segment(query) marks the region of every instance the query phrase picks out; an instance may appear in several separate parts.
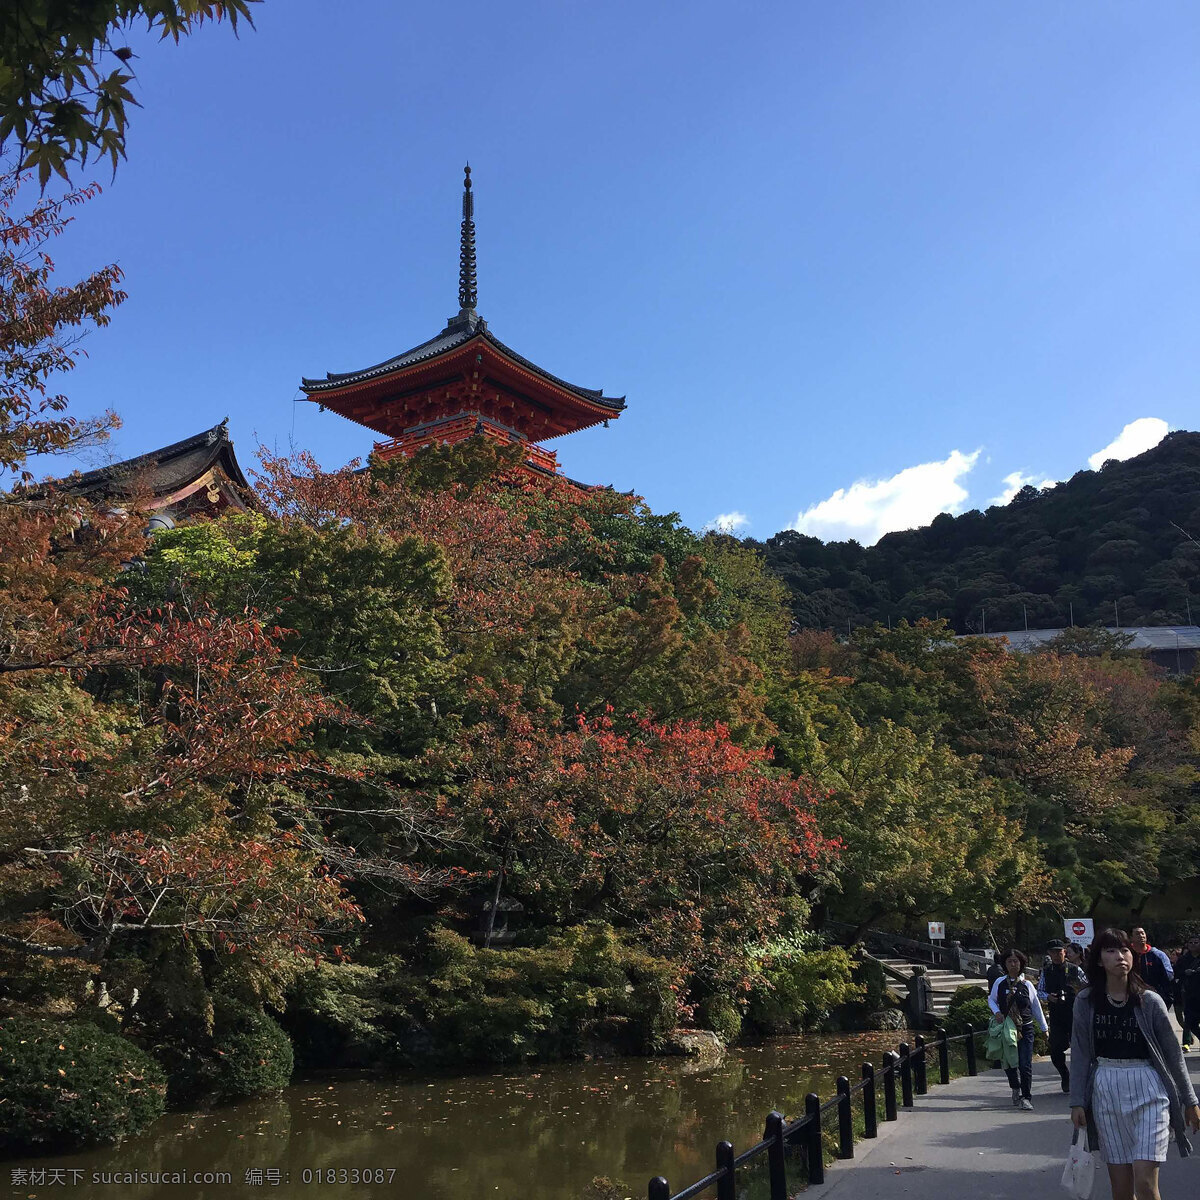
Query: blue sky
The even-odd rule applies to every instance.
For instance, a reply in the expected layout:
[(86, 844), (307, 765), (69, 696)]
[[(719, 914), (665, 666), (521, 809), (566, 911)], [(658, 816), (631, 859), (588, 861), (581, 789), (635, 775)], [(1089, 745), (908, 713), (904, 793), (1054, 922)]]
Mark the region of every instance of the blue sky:
[(329, 467), (369, 450), (369, 433), (297, 399), (299, 377), (367, 366), (435, 335), (455, 309), (461, 163), (469, 157), (476, 182), (480, 311), (499, 338), (558, 375), (629, 399), (620, 421), (549, 443), (570, 476), (633, 490), (698, 529), (722, 515), (759, 538), (798, 523), (813, 533), (861, 538), (991, 502), (1021, 480), (1065, 479), (1137, 421), (1119, 454), (1198, 421), (1200, 261), (1200, 5), (1181, 3), (798, 2), (749, 4), (551, 3), (399, 5), (378, 0), (266, 0), (241, 38), (213, 26), (177, 47), (136, 38), (138, 86), (127, 161), (90, 206), (55, 249), (63, 276), (116, 260), (130, 295), (67, 384), (79, 413), (115, 408), (126, 422), (110, 451), (122, 458), (188, 435), (227, 416), (244, 464), (257, 444), (308, 447)]

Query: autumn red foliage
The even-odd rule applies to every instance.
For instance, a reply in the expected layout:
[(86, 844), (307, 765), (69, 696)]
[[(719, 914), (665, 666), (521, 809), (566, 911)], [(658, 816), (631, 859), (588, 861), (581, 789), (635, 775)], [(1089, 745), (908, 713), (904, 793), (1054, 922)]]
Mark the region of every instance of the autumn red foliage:
[(532, 914), (546, 922), (564, 926), (595, 918), (626, 928), (679, 964), (690, 978), (713, 985), (741, 982), (746, 966), (741, 950), (796, 917), (797, 881), (831, 866), (837, 846), (818, 832), (813, 793), (804, 784), (768, 767), (770, 751), (737, 746), (724, 726), (633, 717), (618, 725), (612, 714), (563, 720), (522, 707), (511, 699), (486, 707), (486, 717), (462, 731), (460, 778), (451, 807), (459, 812), (487, 879), (516, 891)]

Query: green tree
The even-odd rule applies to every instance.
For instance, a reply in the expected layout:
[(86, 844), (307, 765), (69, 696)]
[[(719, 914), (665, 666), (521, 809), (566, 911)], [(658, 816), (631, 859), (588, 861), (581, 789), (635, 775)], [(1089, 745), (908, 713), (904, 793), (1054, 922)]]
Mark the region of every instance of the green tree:
[(1046, 650), (1061, 654), (1074, 654), (1089, 657), (1114, 654), (1128, 649), (1134, 638), (1132, 634), (1109, 630), (1102, 625), (1072, 627), (1064, 630), (1046, 644)]
[(1000, 911), (1034, 906), (1046, 897), (1036, 847), (1025, 841), (1021, 824), (1005, 813), (1008, 806), (1002, 787), (980, 778), (946, 747), (884, 719), (865, 729), (846, 721), (826, 747), (827, 767), (822, 780), (831, 790), (818, 812), (822, 831), (842, 846), (835, 879), (839, 910), (863, 928), (883, 917), (949, 917), (966, 923), (988, 922)]
[(953, 516), (941, 514), (927, 527), (888, 534), (868, 549), (853, 542), (830, 543), (785, 530), (760, 546), (769, 565), (790, 590), (792, 615), (801, 627), (837, 631), (903, 618), (946, 618), (957, 633), (1023, 629), (1026, 618), (1035, 629), (1113, 623), (1116, 601), (1122, 625), (1184, 623), (1200, 580), (1200, 433), (1179, 431), (1136, 458), (1105, 465), (1101, 471), (1083, 471), (1051, 489), (1022, 493), (1010, 504)]

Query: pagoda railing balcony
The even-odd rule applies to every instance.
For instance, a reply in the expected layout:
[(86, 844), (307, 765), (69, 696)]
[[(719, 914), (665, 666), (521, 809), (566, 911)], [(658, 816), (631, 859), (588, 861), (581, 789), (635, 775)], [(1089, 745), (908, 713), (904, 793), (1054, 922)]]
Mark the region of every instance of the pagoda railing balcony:
[(559, 472), (556, 454), (528, 440), (516, 430), (472, 412), (467, 412), (406, 429), (399, 437), (375, 443), (373, 451), (385, 460), (397, 457), (409, 457), (424, 447), (432, 445), (454, 445), (480, 433), (505, 445), (518, 444), (523, 448), (527, 464), (555, 474)]

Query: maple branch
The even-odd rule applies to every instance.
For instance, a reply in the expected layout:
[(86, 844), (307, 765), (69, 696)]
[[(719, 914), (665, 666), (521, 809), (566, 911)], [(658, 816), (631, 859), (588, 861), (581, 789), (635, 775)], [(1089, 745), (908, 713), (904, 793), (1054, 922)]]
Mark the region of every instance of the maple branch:
[(100, 961), (108, 944), (107, 939), (96, 939), (79, 947), (57, 946), (28, 941), (8, 934), (0, 933), (0, 945), (15, 950), (40, 957), (60, 959), (76, 959), (95, 963)]

